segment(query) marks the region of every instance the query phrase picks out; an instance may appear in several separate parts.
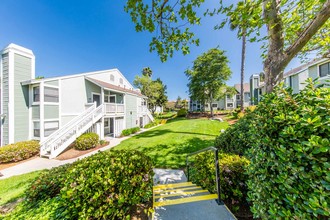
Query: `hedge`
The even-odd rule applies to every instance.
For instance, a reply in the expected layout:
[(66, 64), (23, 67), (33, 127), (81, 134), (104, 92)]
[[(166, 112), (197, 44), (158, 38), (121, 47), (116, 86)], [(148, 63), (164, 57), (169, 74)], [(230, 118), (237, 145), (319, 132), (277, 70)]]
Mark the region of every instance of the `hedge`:
[(19, 142), (1, 147), (0, 148), (0, 163), (18, 162), (19, 161), (27, 159), (36, 155), (40, 152), (40, 148), (39, 143), (38, 141), (31, 140), (33, 141), (27, 141)]
[(188, 113), (189, 112), (185, 109), (180, 109), (177, 113), (177, 117), (186, 117), (186, 116)]
[[(70, 164), (54, 168), (36, 178), (25, 192), (27, 199), (23, 205), (27, 209), (22, 209), (22, 212), (26, 212), (32, 214), (28, 210), (50, 209), (52, 213), (46, 219), (128, 219), (131, 212), (138, 204), (146, 204), (144, 211), (149, 212), (152, 199), (153, 173), (151, 159), (141, 152), (133, 150), (129, 151), (121, 150), (123, 151), (113, 151), (101, 152)], [(23, 220), (25, 213), (14, 213), (14, 216), (20, 216)], [(57, 207), (51, 208), (46, 204), (52, 204)]]
[[(247, 206), (247, 188), (246, 181), (249, 177), (245, 174), (249, 161), (245, 157), (241, 157), (237, 155), (223, 154), (219, 154), (220, 174), (221, 195), (221, 199), (231, 208), (233, 212), (236, 212), (240, 206)], [(190, 167), (190, 172), (189, 173), (192, 181), (213, 193), (217, 191), (216, 187), (214, 152), (207, 152), (205, 153), (199, 154), (194, 157), (193, 160), (194, 161)]]
[(90, 132), (92, 133), (87, 133), (83, 134), (77, 138), (74, 145), (76, 149), (81, 150), (85, 150), (96, 147), (99, 143), (99, 138), (98, 134), (94, 133)]
[(127, 136), (138, 132), (139, 130), (140, 132), (140, 128), (138, 127), (135, 127), (127, 129), (122, 130), (121, 136), (122, 135), (123, 136)]
[(151, 122), (144, 126), (144, 128), (147, 128), (145, 129), (150, 128), (156, 126), (160, 124), (166, 124), (167, 120), (168, 119), (156, 119), (152, 122)]
[(234, 126), (221, 135), (217, 142), (219, 147), (226, 151), (239, 152), (245, 155), (251, 162), (247, 172), (249, 176), (248, 185), (248, 198), (252, 203), (251, 210), (256, 218), (269, 219), (279, 218), (284, 219), (330, 219), (330, 156), (330, 88), (317, 87), (310, 78), (305, 88), (297, 94), (293, 94), (290, 88), (277, 87), (273, 93), (265, 94), (253, 113), (249, 113)]

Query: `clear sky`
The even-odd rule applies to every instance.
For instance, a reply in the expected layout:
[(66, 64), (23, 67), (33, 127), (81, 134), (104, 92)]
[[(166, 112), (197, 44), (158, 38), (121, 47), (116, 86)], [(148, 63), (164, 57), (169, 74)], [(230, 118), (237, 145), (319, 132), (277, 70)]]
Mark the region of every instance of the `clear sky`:
[[(105, 0), (90, 1), (82, 0), (1, 0), (0, 9), (1, 18), (0, 23), (0, 47), (3, 48), (10, 43), (14, 43), (32, 50), (36, 57), (36, 76), (52, 77), (114, 68), (118, 68), (130, 82), (133, 82), (135, 75), (140, 74), (143, 67), (150, 67), (153, 71), (153, 79), (160, 77), (167, 86), (167, 92), (170, 100), (174, 100), (180, 95), (183, 99), (188, 97), (187, 79), (183, 71), (192, 66), (192, 62), (197, 56), (210, 49), (219, 46), (220, 49), (225, 50), (230, 63), (230, 67), (233, 73), (231, 78), (226, 84), (233, 85), (240, 82), (240, 64), (241, 42), (236, 37), (236, 33), (231, 31), (227, 27), (223, 30), (217, 31), (213, 30), (214, 25), (222, 19), (218, 17), (202, 18), (202, 25), (193, 28), (201, 42), (199, 47), (193, 46), (189, 55), (184, 56), (179, 52), (163, 64), (156, 53), (149, 53), (149, 43), (152, 36), (150, 33), (136, 33), (130, 17), (123, 9), (125, 1)], [(251, 74), (262, 72), (262, 66), (260, 45), (250, 42), (247, 46), (245, 79), (247, 83)], [(219, 0), (208, 0), (203, 7), (214, 7)], [(299, 62), (295, 61), (290, 64), (289, 68), (298, 66)]]

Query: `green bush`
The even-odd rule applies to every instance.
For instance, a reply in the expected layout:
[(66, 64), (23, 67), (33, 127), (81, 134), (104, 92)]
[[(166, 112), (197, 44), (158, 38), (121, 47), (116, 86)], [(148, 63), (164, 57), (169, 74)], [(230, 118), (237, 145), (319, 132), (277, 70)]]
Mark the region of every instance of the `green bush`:
[(227, 128), (224, 133), (221, 133), (215, 140), (215, 146), (221, 151), (228, 153), (232, 153), (240, 155), (244, 155), (247, 150), (251, 147), (251, 145), (258, 141), (256, 137), (258, 134), (251, 130), (252, 122), (256, 116), (251, 112), (247, 111), (247, 114), (239, 120), (233, 125)]
[[(249, 162), (246, 158), (235, 155), (223, 154), (219, 154), (220, 174), (221, 195), (221, 199), (231, 208), (233, 212), (236, 212), (240, 206), (244, 206), (247, 205), (247, 186), (245, 182), (248, 178), (246, 174), (246, 170)], [(214, 152), (207, 152), (205, 153), (199, 154), (194, 157), (193, 163), (190, 168), (190, 176), (192, 181), (213, 193), (217, 191), (216, 187)]]
[(165, 119), (156, 119), (152, 122), (151, 122), (144, 126), (144, 128), (147, 128), (145, 129), (150, 128), (156, 126), (160, 124), (166, 124), (167, 120)]
[(122, 130), (121, 136), (122, 135), (123, 136), (127, 136), (138, 132), (139, 130), (140, 132), (140, 128), (138, 127), (135, 127), (127, 129)]
[(98, 145), (99, 141), (99, 136), (95, 133), (87, 133), (83, 134), (77, 138), (75, 144), (75, 148), (79, 150), (85, 150), (96, 147)]
[(49, 198), (52, 198), (58, 195), (66, 179), (67, 173), (67, 172), (70, 168), (74, 166), (73, 164), (66, 164), (46, 171), (42, 173), (33, 181), (31, 183), (27, 188), (25, 192), (25, 196), (28, 202), (36, 203), (37, 202), (45, 200)]
[(62, 214), (61, 218), (78, 219), (124, 219), (128, 218), (130, 211), (137, 205), (143, 203), (151, 202), (152, 198), (153, 174), (151, 159), (140, 152), (134, 151), (118, 151), (102, 152), (87, 158), (82, 162), (76, 164), (73, 169), (69, 170), (66, 180), (60, 194), (62, 206), (66, 208)]
[(180, 109), (177, 113), (177, 117), (186, 117), (186, 116), (188, 113), (189, 112), (185, 109)]
[(38, 154), (40, 150), (39, 142), (37, 141), (31, 140), (33, 141), (27, 141), (19, 142), (1, 147), (0, 148), (0, 164), (3, 163), (15, 162), (27, 159)]

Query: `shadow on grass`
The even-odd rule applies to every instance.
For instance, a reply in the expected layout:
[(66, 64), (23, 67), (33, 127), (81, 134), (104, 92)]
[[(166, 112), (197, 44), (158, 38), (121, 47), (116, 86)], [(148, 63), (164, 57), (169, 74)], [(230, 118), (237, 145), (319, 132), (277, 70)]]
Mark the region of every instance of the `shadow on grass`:
[(143, 133), (136, 135), (135, 138), (140, 139), (138, 138), (152, 137), (159, 136), (170, 133), (186, 134), (197, 135), (210, 136), (215, 138), (217, 135), (206, 134), (204, 133), (191, 132), (187, 132), (179, 131), (181, 132), (171, 130), (169, 129), (161, 129), (157, 130), (153, 130), (147, 131)]
[(148, 155), (152, 160), (155, 168), (170, 168), (175, 169), (184, 168), (186, 165), (186, 158), (187, 154), (203, 149), (210, 146), (214, 146), (214, 140), (203, 140), (199, 138), (195, 137), (182, 143), (173, 145), (159, 144), (152, 147), (141, 149), (141, 151)]

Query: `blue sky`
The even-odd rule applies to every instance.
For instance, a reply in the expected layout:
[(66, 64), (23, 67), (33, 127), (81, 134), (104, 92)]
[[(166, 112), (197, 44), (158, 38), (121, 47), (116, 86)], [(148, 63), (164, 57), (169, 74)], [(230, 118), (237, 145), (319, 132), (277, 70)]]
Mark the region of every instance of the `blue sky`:
[[(80, 0), (59, 0), (55, 1), (45, 0), (35, 0), (31, 1), (19, 0), (1, 0), (0, 14), (2, 18), (0, 22), (0, 48), (6, 47), (10, 42), (32, 49), (36, 57), (36, 75), (47, 77), (66, 75), (85, 72), (117, 68), (126, 76), (129, 81), (133, 82), (135, 75), (140, 74), (143, 67), (149, 66), (153, 71), (153, 79), (160, 77), (167, 86), (169, 99), (174, 101), (179, 95), (183, 98), (188, 97), (187, 79), (184, 72), (187, 68), (191, 67), (193, 61), (197, 56), (210, 49), (219, 46), (220, 49), (225, 50), (230, 63), (230, 67), (233, 73), (227, 84), (232, 85), (240, 82), (240, 63), (241, 43), (236, 37), (236, 33), (231, 31), (227, 27), (223, 30), (217, 31), (213, 30), (214, 25), (222, 19), (218, 17), (202, 18), (202, 26), (194, 27), (193, 29), (201, 42), (199, 47), (193, 46), (189, 55), (183, 56), (179, 51), (165, 63), (161, 62), (157, 54), (149, 52), (149, 44), (152, 34), (148, 33), (136, 33), (130, 17), (123, 9), (125, 1), (103, 0), (94, 1)], [(251, 74), (262, 72), (262, 61), (260, 57), (260, 44), (247, 44), (245, 79), (246, 83)], [(203, 7), (214, 7), (218, 1), (210, 0)], [(296, 67), (300, 63), (294, 60), (288, 68)]]

